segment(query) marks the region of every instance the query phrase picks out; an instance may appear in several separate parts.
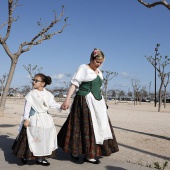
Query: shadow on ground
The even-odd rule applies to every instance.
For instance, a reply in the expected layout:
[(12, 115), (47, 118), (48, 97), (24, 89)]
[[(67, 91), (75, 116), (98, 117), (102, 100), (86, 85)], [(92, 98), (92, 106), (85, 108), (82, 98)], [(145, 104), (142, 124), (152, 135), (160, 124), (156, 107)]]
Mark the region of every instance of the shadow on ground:
[(106, 166), (106, 170), (128, 170), (120, 167), (118, 167), (110, 166)]
[[(17, 164), (19, 166), (24, 166), (24, 164), (22, 164), (21, 159), (15, 156), (12, 152), (12, 146), (15, 140), (16, 139), (12, 139), (10, 136), (6, 135), (0, 135), (0, 152), (3, 152), (3, 154), (0, 154), (0, 155), (4, 155), (4, 158), (5, 162), (9, 163), (10, 164)], [(27, 164), (27, 165), (31, 165), (35, 164), (35, 160), (29, 160)]]
[(55, 159), (62, 161), (70, 161), (77, 164), (83, 164), (84, 163), (83, 159), (83, 155), (81, 155), (79, 156), (79, 160), (77, 161), (73, 160), (70, 153), (65, 152), (59, 147), (56, 152), (56, 158)]
[(13, 156), (12, 150), (11, 148), (14, 142), (14, 139), (12, 139), (7, 135), (0, 135), (0, 149), (5, 153), (1, 155), (5, 155), (4, 156), (5, 161), (9, 163), (10, 164), (19, 164), (17, 165), (21, 164), (19, 159), (14, 155)]

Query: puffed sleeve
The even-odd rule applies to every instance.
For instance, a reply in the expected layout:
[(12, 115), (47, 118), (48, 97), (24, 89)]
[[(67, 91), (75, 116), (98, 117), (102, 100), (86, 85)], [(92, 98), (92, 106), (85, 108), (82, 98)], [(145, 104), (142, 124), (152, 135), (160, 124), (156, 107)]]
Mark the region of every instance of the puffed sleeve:
[(85, 77), (87, 77), (87, 70), (86, 72), (87, 68), (86, 70), (84, 63), (82, 66), (81, 64), (73, 76), (71, 80), (71, 83), (77, 86), (78, 88), (83, 81), (84, 81)]

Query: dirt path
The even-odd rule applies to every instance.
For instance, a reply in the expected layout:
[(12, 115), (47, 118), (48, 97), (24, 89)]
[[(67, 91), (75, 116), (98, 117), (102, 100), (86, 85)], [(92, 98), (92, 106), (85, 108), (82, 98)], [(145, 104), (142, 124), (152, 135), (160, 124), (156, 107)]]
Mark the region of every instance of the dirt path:
[[(158, 162), (162, 166), (163, 162), (167, 160), (169, 164), (167, 169), (170, 169), (170, 104), (167, 105), (166, 110), (162, 106), (162, 111), (158, 112), (153, 103), (142, 103), (139, 105), (134, 106), (132, 102), (126, 103), (119, 103), (117, 104), (113, 101), (109, 101), (108, 105), (109, 105), (108, 113), (111, 120), (116, 137), (119, 145), (120, 150), (117, 154), (112, 154), (111, 157), (116, 160), (120, 160), (126, 162), (130, 162), (136, 164), (140, 164), (144, 166), (153, 166), (153, 162)], [(5, 117), (0, 117), (0, 134), (6, 134), (15, 137), (17, 134), (17, 128), (20, 122), (23, 113), (24, 103), (24, 99), (8, 99), (6, 104), (5, 113)], [(51, 109), (50, 112), (53, 116), (57, 131), (61, 128), (68, 115), (68, 111), (62, 111), (62, 113), (59, 113)]]

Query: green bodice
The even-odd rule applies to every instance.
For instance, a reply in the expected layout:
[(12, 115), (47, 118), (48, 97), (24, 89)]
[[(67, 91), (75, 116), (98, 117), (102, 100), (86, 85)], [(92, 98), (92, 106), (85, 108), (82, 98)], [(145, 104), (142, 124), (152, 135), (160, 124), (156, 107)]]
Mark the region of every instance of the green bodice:
[(101, 100), (102, 96), (101, 93), (101, 89), (100, 89), (102, 85), (102, 81), (100, 77), (98, 75), (95, 80), (87, 82), (82, 82), (82, 83), (79, 87), (79, 89), (76, 94), (77, 95), (85, 96), (91, 92), (96, 100)]

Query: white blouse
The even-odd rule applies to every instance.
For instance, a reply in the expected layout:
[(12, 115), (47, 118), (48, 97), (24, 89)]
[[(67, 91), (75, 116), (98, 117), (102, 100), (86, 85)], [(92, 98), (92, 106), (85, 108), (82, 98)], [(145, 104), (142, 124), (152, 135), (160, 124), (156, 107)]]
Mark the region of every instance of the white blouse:
[[(60, 107), (61, 109), (61, 104), (57, 103), (54, 99), (54, 97), (51, 93), (50, 98), (51, 99), (47, 102), (49, 102), (49, 107), (55, 109), (57, 109), (59, 111), (61, 111)], [(24, 121), (25, 120), (29, 118), (29, 114), (31, 109), (31, 105), (26, 101), (25, 104), (23, 116)], [(39, 91), (39, 95), (43, 97), (43, 95), (44, 97), (46, 93), (44, 89), (43, 91)]]
[[(97, 76), (97, 74), (85, 64), (81, 64), (83, 65), (80, 65), (76, 72), (73, 76), (71, 80), (71, 83), (77, 86), (78, 88), (82, 82), (86, 82), (94, 80)], [(103, 76), (101, 71), (98, 69), (97, 69), (99, 73), (98, 75), (99, 75), (102, 80), (103, 80)]]

